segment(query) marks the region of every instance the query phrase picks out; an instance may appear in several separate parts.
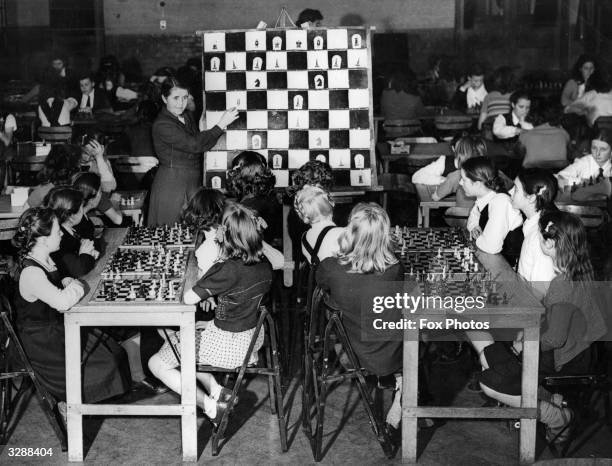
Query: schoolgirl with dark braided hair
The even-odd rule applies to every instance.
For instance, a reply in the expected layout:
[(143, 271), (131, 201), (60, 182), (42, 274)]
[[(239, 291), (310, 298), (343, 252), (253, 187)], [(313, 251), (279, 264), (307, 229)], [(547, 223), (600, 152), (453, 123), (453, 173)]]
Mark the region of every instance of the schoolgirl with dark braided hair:
[[(62, 232), (56, 213), (50, 208), (30, 208), (22, 214), (13, 242), (19, 252), (18, 289), (14, 298), (16, 326), (26, 353), (41, 383), (56, 399), (66, 402), (65, 341), (63, 313), (68, 312), (84, 295), (84, 287), (77, 279), (62, 277), (50, 255), (59, 250), (62, 237)], [(130, 386), (130, 374), (125, 353), (110, 337), (104, 345), (98, 345), (89, 356), (84, 367), (83, 382), (84, 400), (89, 403), (99, 401), (124, 393)], [(91, 349), (95, 340), (89, 343), (90, 335), (83, 347)]]

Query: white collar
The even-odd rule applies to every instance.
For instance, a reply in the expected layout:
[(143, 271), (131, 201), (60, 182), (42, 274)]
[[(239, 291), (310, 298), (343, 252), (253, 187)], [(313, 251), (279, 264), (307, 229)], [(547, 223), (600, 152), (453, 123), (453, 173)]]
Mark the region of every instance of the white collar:
[(475, 204), (480, 212), (482, 209), (490, 203), (490, 202), (498, 193), (494, 191), (491, 191), (483, 197), (481, 198), (477, 198), (475, 202)]
[(524, 221), (523, 226), (523, 232), (525, 236), (526, 236), (533, 231), (538, 226), (539, 220), (541, 216), (541, 212), (538, 212), (530, 218), (528, 218)]

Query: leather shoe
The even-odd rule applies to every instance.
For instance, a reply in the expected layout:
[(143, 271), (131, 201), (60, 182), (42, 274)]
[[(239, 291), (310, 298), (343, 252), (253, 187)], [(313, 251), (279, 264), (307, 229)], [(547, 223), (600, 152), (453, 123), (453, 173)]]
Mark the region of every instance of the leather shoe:
[(149, 378), (151, 377), (147, 377), (140, 382), (140, 383), (146, 390), (155, 395), (163, 394), (169, 391), (169, 388), (161, 382), (155, 379)]
[(228, 408), (228, 404), (225, 402), (217, 401), (216, 403), (217, 411), (216, 415), (213, 419), (209, 417), (209, 419), (216, 429), (224, 415)]

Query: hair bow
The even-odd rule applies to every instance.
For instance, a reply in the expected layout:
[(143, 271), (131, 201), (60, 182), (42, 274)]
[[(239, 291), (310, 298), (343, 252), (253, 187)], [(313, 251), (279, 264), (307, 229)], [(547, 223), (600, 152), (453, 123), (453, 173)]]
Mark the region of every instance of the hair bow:
[(551, 221), (549, 221), (545, 228), (545, 232), (549, 233), (549, 230), (551, 226), (554, 226), (554, 223)]

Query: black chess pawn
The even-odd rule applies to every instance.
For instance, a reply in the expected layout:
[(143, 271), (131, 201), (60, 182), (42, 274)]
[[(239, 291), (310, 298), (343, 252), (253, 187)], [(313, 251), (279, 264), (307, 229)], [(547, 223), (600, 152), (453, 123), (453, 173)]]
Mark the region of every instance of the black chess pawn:
[(589, 178), (589, 184), (591, 187), (594, 183), (593, 182), (593, 178), (591, 175)]
[(596, 179), (597, 182), (603, 181), (604, 177), (604, 171), (602, 167), (600, 167), (599, 170), (599, 172)]

